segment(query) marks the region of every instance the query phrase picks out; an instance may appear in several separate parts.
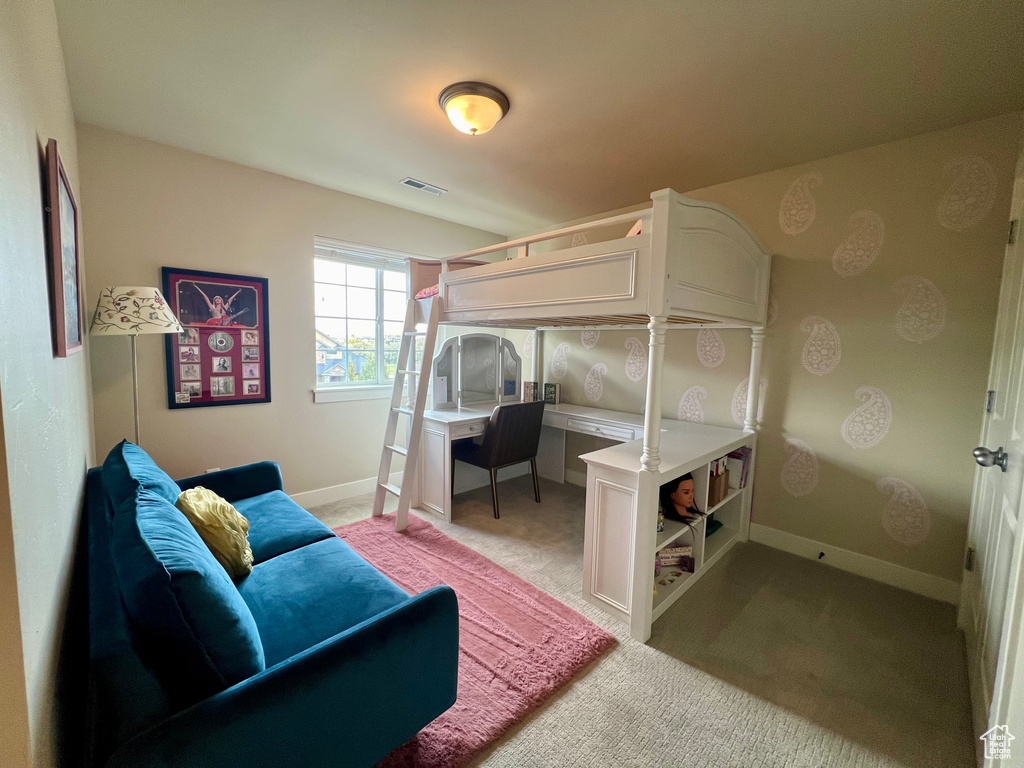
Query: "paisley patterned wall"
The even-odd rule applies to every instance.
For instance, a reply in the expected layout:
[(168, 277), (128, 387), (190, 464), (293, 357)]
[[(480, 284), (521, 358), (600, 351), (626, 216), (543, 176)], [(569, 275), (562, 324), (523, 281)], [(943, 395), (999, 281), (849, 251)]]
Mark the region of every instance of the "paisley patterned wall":
[[(775, 256), (761, 389), (764, 395), (753, 521), (946, 578), (959, 580), (973, 474), (971, 451), (979, 436), (1015, 161), (1023, 128), (1019, 113), (691, 192), (691, 196), (724, 204), (741, 214)], [(748, 384), (749, 332), (735, 330), (669, 331), (662, 411), (666, 417), (730, 426), (741, 424)], [(560, 381), (565, 401), (635, 412), (642, 410), (646, 384), (647, 332), (635, 331), (557, 331), (543, 334), (545, 377)], [(597, 447), (591, 437), (572, 435), (567, 446), (569, 469), (586, 471), (576, 454)]]

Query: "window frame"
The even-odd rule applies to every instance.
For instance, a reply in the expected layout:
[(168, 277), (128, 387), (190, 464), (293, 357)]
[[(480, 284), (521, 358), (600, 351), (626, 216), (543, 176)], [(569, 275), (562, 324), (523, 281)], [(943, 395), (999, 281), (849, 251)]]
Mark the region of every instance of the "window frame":
[[(385, 343), (385, 323), (404, 322), (384, 319), (384, 290), (392, 290), (384, 288), (384, 272), (389, 271), (404, 274), (406, 302), (410, 297), (411, 288), (409, 265), (410, 260), (424, 257), (369, 245), (341, 241), (318, 236), (314, 240), (314, 262), (320, 259), (375, 269), (376, 315), (374, 320), (377, 338), (375, 350), (376, 380), (369, 381), (329, 383), (317, 381), (314, 364), (314, 402), (332, 402), (390, 398), (395, 380), (386, 378)], [(314, 271), (314, 327), (318, 317), (315, 299), (317, 282)], [(349, 319), (347, 305), (345, 319)]]

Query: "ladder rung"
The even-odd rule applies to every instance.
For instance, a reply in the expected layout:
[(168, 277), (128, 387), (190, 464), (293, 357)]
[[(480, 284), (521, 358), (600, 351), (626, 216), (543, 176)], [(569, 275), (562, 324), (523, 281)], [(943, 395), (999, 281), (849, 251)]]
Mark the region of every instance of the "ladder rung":
[(400, 455), (407, 456), (408, 452), (406, 448), (396, 445), (389, 445), (384, 447), (389, 450)]
[(399, 407), (391, 409), (396, 412), (405, 414), (410, 416), (414, 415), (414, 411), (412, 409), (404, 407)]
[(396, 496), (401, 496), (401, 489), (400, 487), (390, 483), (384, 483), (379, 485), (386, 491)]
[(412, 331), (407, 331), (403, 334), (406, 336), (426, 336), (426, 332)]
[(396, 372), (403, 374), (412, 375), (420, 375), (420, 371), (404, 369), (400, 369)]

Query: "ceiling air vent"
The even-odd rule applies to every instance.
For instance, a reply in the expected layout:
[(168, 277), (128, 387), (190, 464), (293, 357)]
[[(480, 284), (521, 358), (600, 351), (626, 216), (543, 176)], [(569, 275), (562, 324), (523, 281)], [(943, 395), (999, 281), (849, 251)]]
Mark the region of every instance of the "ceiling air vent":
[(437, 196), (441, 196), (448, 191), (444, 189), (409, 177), (407, 177), (399, 182), (406, 186)]

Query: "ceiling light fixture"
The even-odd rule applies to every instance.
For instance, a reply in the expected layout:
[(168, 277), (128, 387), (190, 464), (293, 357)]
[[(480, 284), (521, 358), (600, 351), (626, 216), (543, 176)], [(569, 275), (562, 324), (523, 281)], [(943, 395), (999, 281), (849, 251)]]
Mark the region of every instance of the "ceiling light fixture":
[(508, 113), (510, 105), (507, 95), (493, 86), (484, 83), (467, 81), (456, 83), (447, 87), (440, 93), (438, 101), (440, 106), (456, 129), (469, 135), (479, 135), (487, 132)]

